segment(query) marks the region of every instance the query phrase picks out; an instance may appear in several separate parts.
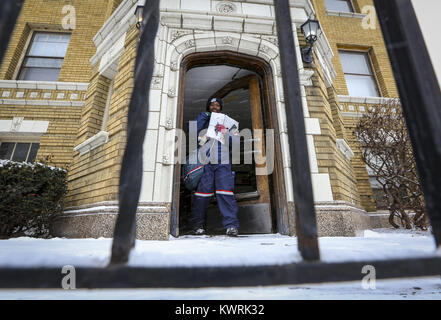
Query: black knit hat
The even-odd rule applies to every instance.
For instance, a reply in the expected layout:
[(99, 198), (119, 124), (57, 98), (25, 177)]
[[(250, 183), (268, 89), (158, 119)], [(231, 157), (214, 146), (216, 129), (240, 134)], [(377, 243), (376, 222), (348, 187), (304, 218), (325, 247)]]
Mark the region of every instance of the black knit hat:
[(206, 111), (210, 111), (209, 110), (211, 103), (216, 102), (218, 102), (220, 105), (220, 109), (221, 111), (223, 107), (223, 103), (222, 99), (218, 98), (212, 98), (208, 100), (207, 103), (206, 107)]

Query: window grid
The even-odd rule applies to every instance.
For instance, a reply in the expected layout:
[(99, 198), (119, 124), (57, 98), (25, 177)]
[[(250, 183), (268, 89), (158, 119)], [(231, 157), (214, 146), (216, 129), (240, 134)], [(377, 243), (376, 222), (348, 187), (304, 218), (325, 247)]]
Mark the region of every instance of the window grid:
[(19, 80), (49, 81), (57, 81), (70, 40), (70, 34), (66, 33), (46, 32), (35, 31), (33, 34), (19, 72), (18, 77)]
[(39, 143), (25, 142), (0, 142), (0, 146), (4, 144), (14, 144), (13, 149), (10, 156), (9, 157), (5, 159), (3, 157), (5, 156), (2, 156), (3, 160), (17, 161), (13, 158), (17, 155), (16, 154), (18, 144), (22, 143), (23, 144), (29, 144), (29, 145), (26, 152), (26, 156), (24, 160), (21, 161), (26, 162), (32, 162), (36, 161), (34, 156), (33, 159), (30, 159), (29, 157), (34, 146), (35, 147), (36, 145), (37, 151), (36, 153), (35, 151), (35, 156), (38, 152), (40, 145)]
[(355, 13), (355, 9), (352, 0), (325, 0), (325, 3), (327, 10), (341, 12)]
[[(366, 62), (366, 66), (368, 69), (368, 73), (357, 73), (345, 71), (344, 64), (341, 58), (341, 62), (346, 82), (349, 91), (349, 85), (347, 77), (346, 78), (347, 75), (352, 76), (356, 76), (370, 78), (371, 80), (377, 97), (381, 97), (381, 92), (378, 80), (374, 70), (373, 62), (372, 61), (369, 52), (365, 51), (357, 51), (343, 50), (339, 50), (339, 55), (345, 54), (362, 55), (364, 56)], [(350, 91), (348, 95), (351, 95)]]
[(30, 160), (29, 159), (30, 152), (32, 147), (32, 143), (30, 143), (30, 145), (28, 149), (28, 151), (26, 157), (26, 161)]

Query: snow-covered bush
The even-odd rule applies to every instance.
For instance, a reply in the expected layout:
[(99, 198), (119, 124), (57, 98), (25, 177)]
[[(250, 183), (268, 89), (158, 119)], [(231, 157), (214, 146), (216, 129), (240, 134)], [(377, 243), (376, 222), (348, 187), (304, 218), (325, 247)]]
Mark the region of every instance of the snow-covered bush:
[(396, 228), (400, 227), (393, 218), (398, 218), (403, 226), (408, 229), (417, 228), (426, 230), (429, 224), (425, 206), (424, 198), (414, 157), (412, 145), (408, 133), (404, 117), (401, 111), (401, 105), (398, 99), (390, 101), (387, 105), (381, 105), (370, 109), (362, 117), (354, 130), (355, 136), (362, 145), (362, 158), (367, 166), (369, 175), (376, 177), (376, 185), (380, 187), (376, 193), (377, 207), (383, 205), (390, 211), (389, 222)]
[(22, 236), (28, 236), (49, 238), (49, 227), (55, 217), (62, 213), (63, 209), (63, 201), (64, 197), (67, 192), (67, 171), (63, 169), (51, 167), (40, 163), (33, 164), (27, 163), (20, 163), (2, 160), (0, 163), (0, 238), (6, 238)]

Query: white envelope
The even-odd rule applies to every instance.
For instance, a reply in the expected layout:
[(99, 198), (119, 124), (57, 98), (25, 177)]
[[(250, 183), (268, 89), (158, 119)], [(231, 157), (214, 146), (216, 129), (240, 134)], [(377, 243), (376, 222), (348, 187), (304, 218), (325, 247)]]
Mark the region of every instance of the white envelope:
[[(226, 115), (221, 113), (211, 113), (210, 123), (207, 132), (207, 137), (215, 139), (219, 141), (223, 144), (225, 144), (225, 135), (227, 136), (230, 134), (236, 135), (239, 134), (239, 123), (233, 119)], [(224, 134), (216, 129), (216, 124), (221, 124), (225, 126), (228, 131)]]

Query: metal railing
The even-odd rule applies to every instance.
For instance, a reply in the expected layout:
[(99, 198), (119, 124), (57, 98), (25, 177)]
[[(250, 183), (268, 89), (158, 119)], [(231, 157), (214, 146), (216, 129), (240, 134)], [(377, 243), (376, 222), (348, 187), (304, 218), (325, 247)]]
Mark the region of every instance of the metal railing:
[[(275, 0), (275, 7), (288, 126), (293, 185), (295, 198), (295, 214), (299, 249), (303, 262), (280, 265), (217, 267), (131, 267), (126, 265), (129, 255), (135, 244), (136, 224), (136, 212), (142, 180), (142, 149), (148, 120), (149, 104), (149, 90), (154, 64), (154, 40), (159, 26), (159, 0), (146, 0), (143, 23), (136, 61), (134, 87), (128, 115), (127, 144), (121, 169), (119, 213), (115, 228), (110, 265), (105, 268), (76, 268), (77, 288), (202, 287), (223, 287), (292, 284), (360, 280), (360, 271), (364, 265), (374, 265), (378, 279), (437, 275), (441, 274), (441, 257), (435, 253), (430, 257), (384, 260), (330, 263), (321, 262), (317, 236), (317, 226), (314, 206), (298, 71), (289, 4), (289, 0)], [(437, 249), (441, 244), (441, 171), (441, 92), (410, 0), (375, 0), (375, 4), (398, 86), (403, 109), (412, 141)], [(60, 269), (35, 266), (31, 268), (0, 268), (0, 288), (60, 288)], [(1, 22), (0, 27), (0, 62), (3, 55), (22, 1), (4, 0), (0, 3)]]

